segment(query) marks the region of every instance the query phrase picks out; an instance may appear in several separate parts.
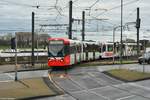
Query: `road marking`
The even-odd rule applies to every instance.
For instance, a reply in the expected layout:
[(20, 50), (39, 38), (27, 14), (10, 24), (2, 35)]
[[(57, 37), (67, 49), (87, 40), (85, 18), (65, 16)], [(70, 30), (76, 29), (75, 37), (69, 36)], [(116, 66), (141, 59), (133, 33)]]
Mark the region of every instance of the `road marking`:
[(96, 88), (88, 89), (92, 91), (93, 91), (97, 89), (101, 89), (106, 88), (111, 86), (109, 85), (105, 86), (104, 86)]
[(8, 73), (6, 73), (4, 74), (8, 76), (12, 79), (14, 79), (14, 76)]
[(13, 82), (13, 80), (7, 80), (3, 81), (0, 81), (0, 83), (2, 83)]
[(81, 89), (83, 89), (87, 90), (88, 89), (84, 86), (83, 86), (74, 80), (70, 77), (68, 79), (70, 80)]
[(142, 88), (146, 90), (149, 90), (150, 92), (150, 88), (148, 87), (143, 86), (136, 83), (129, 83), (130, 85), (135, 86)]
[[(109, 98), (104, 96), (100, 94), (95, 93), (97, 92), (91, 91), (93, 89), (89, 89), (85, 87), (81, 86), (81, 84), (80, 84), (72, 79), (73, 78), (69, 78), (70, 80), (81, 88), (85, 89), (86, 90), (77, 91), (72, 93), (80, 93), (84, 91), (88, 93), (92, 93), (100, 97), (103, 97), (104, 99), (111, 100)], [(95, 87), (95, 89), (96, 89), (96, 88)]]
[(17, 98), (0, 98), (0, 100), (15, 100)]
[[(115, 86), (112, 87), (117, 88), (119, 89), (127, 92), (133, 95), (143, 97), (149, 99), (150, 99), (149, 97), (141, 95), (142, 94), (135, 93), (129, 90), (123, 89), (119, 87)], [(136, 87), (140, 86), (139, 87), (141, 86), (134, 84), (136, 83), (127, 83), (127, 85), (134, 86), (138, 86)], [(146, 89), (148, 88), (146, 88), (142, 86), (143, 88), (144, 89), (145, 88)]]
[(49, 73), (48, 75), (49, 79), (53, 84), (53, 85), (61, 91), (64, 92), (64, 89), (63, 89), (53, 80), (51, 75)]
[(117, 99), (115, 100), (120, 100), (127, 99), (131, 97), (134, 97), (136, 95), (131, 95), (129, 96), (128, 96)]
[(93, 81), (94, 80), (98, 83), (100, 84), (98, 85), (104, 86), (106, 85), (101, 84), (101, 82), (108, 83), (108, 84), (110, 83), (101, 78), (96, 78), (94, 74), (90, 73), (87, 74), (92, 77), (93, 77)]
[(104, 76), (112, 80), (114, 81), (112, 82), (119, 82), (116, 84), (121, 84), (123, 82), (121, 81), (116, 79), (106, 75), (107, 74), (103, 74)]
[(48, 72), (45, 72), (43, 76), (46, 77), (48, 76)]
[(109, 97), (104, 96), (101, 94), (99, 94), (93, 91), (88, 91), (100, 97), (103, 97), (104, 99), (111, 100)]

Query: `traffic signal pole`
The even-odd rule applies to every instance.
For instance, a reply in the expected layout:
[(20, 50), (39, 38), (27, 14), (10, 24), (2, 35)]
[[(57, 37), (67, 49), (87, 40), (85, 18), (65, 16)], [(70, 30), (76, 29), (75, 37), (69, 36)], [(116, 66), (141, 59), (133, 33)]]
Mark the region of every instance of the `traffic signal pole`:
[(82, 41), (86, 40), (85, 39), (85, 11), (83, 11), (82, 14)]
[(137, 55), (139, 58), (140, 53), (139, 40), (139, 33), (140, 25), (140, 21), (141, 21), (139, 17), (139, 8), (137, 8), (137, 18), (136, 22), (137, 34)]
[(31, 64), (32, 62), (32, 68), (34, 65), (34, 15), (35, 15), (33, 11), (32, 14), (32, 57), (31, 60), (32, 58)]
[(15, 33), (15, 81), (18, 81), (17, 72), (18, 68), (17, 59), (17, 35)]
[(72, 1), (69, 1), (69, 28), (68, 35), (69, 39), (72, 39), (72, 21), (73, 23), (72, 14)]

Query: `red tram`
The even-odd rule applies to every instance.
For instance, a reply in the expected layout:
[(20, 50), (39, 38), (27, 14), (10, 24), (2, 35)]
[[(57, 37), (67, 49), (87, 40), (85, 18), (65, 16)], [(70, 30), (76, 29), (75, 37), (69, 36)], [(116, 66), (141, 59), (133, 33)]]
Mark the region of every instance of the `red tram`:
[[(112, 58), (113, 56), (118, 57), (119, 57), (120, 53), (120, 49), (119, 51), (120, 46), (118, 43), (115, 47), (114, 45), (114, 51), (115, 53), (113, 55), (113, 43), (103, 43), (92, 41), (85, 41), (73, 40), (65, 38), (49, 38), (48, 41), (48, 65), (49, 67), (62, 66), (68, 66), (79, 63), (84, 61), (88, 61), (95, 60), (101, 58)], [(123, 56), (132, 56), (137, 55), (136, 50), (136, 43), (126, 43), (124, 44), (123, 45), (123, 50), (124, 48)], [(142, 51), (142, 47), (140, 50)], [(140, 45), (141, 47), (141, 44)]]
[(54, 67), (58, 66), (59, 67), (68, 66), (79, 63), (84, 61), (88, 61), (98, 59), (101, 57), (101, 53), (100, 52), (101, 48), (98, 42), (90, 41), (86, 41), (82, 42), (84, 41), (73, 40), (65, 38), (49, 38), (48, 41), (48, 66), (50, 67)]

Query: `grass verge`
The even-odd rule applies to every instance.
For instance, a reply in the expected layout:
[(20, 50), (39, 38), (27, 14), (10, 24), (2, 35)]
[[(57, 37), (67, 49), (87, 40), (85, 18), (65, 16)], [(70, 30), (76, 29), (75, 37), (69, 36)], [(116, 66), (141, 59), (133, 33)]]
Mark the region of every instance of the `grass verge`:
[[(99, 60), (95, 61), (85, 62), (78, 65), (78, 66), (83, 67), (93, 66), (106, 65), (113, 65), (113, 62), (112, 61), (108, 61)], [(125, 64), (128, 64), (137, 63), (137, 61), (133, 61), (135, 60), (131, 61), (124, 61), (121, 63)], [(120, 61), (115, 61), (114, 64), (120, 64)]]
[(43, 79), (44, 78), (36, 78), (34, 79), (25, 79), (15, 82), (14, 81), (8, 82), (0, 82), (0, 99), (8, 98), (19, 99), (31, 98), (38, 97), (52, 96), (57, 95), (53, 90), (49, 89), (49, 88), (45, 83)]
[(0, 49), (3, 50), (11, 48), (9, 47), (11, 46), (5, 45), (7, 46), (3, 45), (0, 45)]
[(110, 70), (103, 73), (105, 73), (111, 76), (124, 81), (126, 82), (130, 82), (143, 80), (146, 79), (150, 79), (150, 73), (144, 73), (131, 70), (133, 71), (125, 69), (113, 69), (115, 70)]

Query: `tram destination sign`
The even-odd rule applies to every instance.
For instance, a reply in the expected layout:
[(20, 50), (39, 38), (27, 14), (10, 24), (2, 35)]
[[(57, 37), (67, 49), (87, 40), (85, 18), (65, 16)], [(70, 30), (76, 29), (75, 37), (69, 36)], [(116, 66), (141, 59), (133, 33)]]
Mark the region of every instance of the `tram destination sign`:
[(54, 40), (49, 42), (51, 44), (57, 44), (55, 45), (59, 44), (63, 44), (63, 41), (59, 40), (61, 41), (56, 40), (58, 41)]

